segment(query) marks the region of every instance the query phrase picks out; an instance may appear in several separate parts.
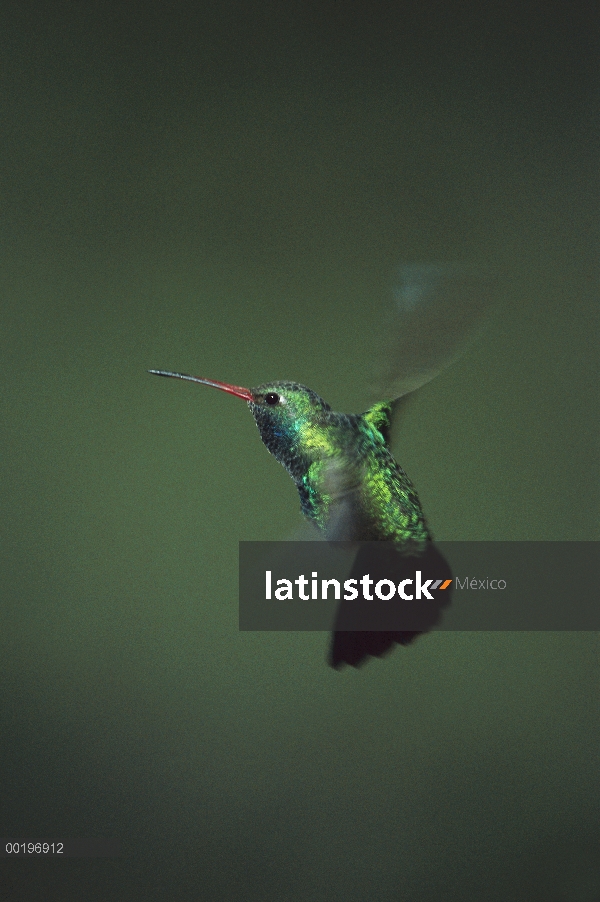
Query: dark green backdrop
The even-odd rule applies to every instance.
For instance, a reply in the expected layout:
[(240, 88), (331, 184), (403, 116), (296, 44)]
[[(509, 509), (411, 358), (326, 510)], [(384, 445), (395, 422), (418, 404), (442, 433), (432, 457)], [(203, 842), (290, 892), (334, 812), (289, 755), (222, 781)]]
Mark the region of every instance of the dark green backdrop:
[(237, 541), (286, 538), (300, 523), (295, 487), (264, 449), (243, 403), (209, 389), (149, 377), (147, 367), (177, 369), (248, 386), (288, 377), (310, 385), (339, 410), (364, 410), (380, 346), (382, 317), (399, 262), (465, 259), (500, 268), (507, 274), (499, 307), (486, 333), (457, 364), (424, 389), (407, 413), (395, 450), (417, 487), (435, 534), (442, 539), (596, 539), (597, 531), (596, 389), (597, 269), (596, 24), (581, 4), (395, 4), (335, 2), (17, 2), (0, 7), (0, 276), (3, 451), (0, 598), (1, 738), (0, 835), (119, 836), (125, 849), (122, 859), (0, 862), (3, 899), (343, 902), (592, 902), (599, 899), (597, 637), (592, 634), (433, 634), (358, 672), (327, 669), (323, 634), (239, 634), (237, 627)]

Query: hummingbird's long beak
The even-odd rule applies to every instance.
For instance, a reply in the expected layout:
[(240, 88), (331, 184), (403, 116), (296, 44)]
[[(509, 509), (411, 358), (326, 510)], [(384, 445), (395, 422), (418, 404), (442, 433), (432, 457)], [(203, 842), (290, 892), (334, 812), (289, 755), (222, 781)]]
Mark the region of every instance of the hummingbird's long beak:
[(211, 386), (236, 396), (251, 403), (254, 399), (252, 394), (249, 389), (217, 381), (210, 380), (186, 374), (155, 370), (148, 370), (148, 372), (156, 375), (181, 379)]

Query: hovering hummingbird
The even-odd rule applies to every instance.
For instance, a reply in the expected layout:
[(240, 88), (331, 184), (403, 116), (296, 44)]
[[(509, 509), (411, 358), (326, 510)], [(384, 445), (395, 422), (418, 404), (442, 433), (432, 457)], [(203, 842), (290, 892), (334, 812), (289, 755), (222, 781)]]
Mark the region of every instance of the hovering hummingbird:
[[(247, 402), (265, 446), (290, 475), (298, 490), (303, 514), (326, 540), (362, 542), (384, 541), (392, 543), (401, 553), (431, 556), (436, 552), (416, 490), (404, 470), (394, 459), (389, 444), (391, 426), (405, 395), (429, 380), (451, 359), (465, 331), (462, 321), (438, 352), (430, 350), (432, 297), (436, 316), (446, 327), (457, 322), (457, 311), (448, 311), (462, 290), (459, 319), (472, 323), (481, 306), (473, 301), (473, 288), (482, 284), (466, 276), (462, 267), (406, 267), (397, 301), (403, 324), (402, 335), (392, 355), (406, 357), (407, 340), (412, 342), (412, 364), (405, 361), (401, 380), (396, 370), (392, 383), (399, 397), (377, 402), (361, 415), (337, 413), (314, 391), (296, 382), (273, 381), (251, 389), (181, 373), (149, 369), (152, 374), (195, 382), (217, 388)], [(358, 666), (370, 656), (382, 656), (396, 644), (409, 644), (419, 632), (348, 631), (334, 627), (328, 662), (335, 668), (345, 663)], [(438, 574), (449, 573), (447, 564), (438, 553)], [(423, 297), (429, 302), (428, 314), (423, 318)]]

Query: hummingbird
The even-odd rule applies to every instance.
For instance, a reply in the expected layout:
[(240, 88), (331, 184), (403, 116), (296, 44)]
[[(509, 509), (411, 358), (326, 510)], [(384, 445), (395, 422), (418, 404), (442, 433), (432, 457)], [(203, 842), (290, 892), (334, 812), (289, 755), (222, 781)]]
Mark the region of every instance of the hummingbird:
[[(361, 414), (337, 413), (314, 391), (295, 381), (272, 381), (251, 389), (187, 374), (160, 370), (148, 370), (153, 374), (208, 385), (246, 401), (265, 447), (292, 477), (298, 491), (302, 513), (326, 541), (385, 542), (397, 549), (402, 571), (402, 561), (416, 555), (435, 567), (436, 576), (452, 577), (447, 563), (436, 549), (416, 489), (393, 455), (390, 446), (390, 430), (408, 396), (452, 363), (494, 299), (497, 280), (489, 271), (458, 264), (412, 264), (401, 268), (395, 294), (394, 320), (386, 324), (387, 350), (381, 357), (393, 364), (387, 365), (381, 394), (389, 392), (391, 400), (379, 400)], [(340, 605), (332, 633), (328, 661), (334, 669), (346, 664), (357, 667), (370, 658), (386, 655), (396, 645), (407, 645), (425, 630), (383, 631), (354, 631), (344, 629), (344, 611)], [(433, 612), (431, 626), (437, 621)], [(449, 602), (449, 592), (442, 604)]]
[[(379, 401), (360, 415), (337, 413), (313, 390), (295, 382), (275, 381), (251, 389), (186, 374), (150, 369), (152, 374), (208, 385), (246, 401), (267, 449), (286, 470), (297, 487), (302, 512), (326, 540), (358, 542), (390, 542), (402, 552), (417, 554), (425, 552), (432, 540), (416, 490), (405, 472), (394, 458), (389, 446), (389, 433), (396, 404), (392, 401)], [(370, 657), (381, 657), (396, 644), (407, 645), (420, 631), (354, 631), (334, 628), (329, 653), (329, 663), (334, 669), (346, 664), (357, 667)], [(438, 565), (437, 573), (445, 571)]]

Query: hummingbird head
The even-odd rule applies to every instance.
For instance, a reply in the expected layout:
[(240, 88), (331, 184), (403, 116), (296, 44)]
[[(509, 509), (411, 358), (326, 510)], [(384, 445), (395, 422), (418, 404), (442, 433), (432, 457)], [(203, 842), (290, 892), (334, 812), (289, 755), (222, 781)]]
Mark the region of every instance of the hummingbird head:
[(286, 469), (295, 480), (300, 479), (314, 460), (321, 459), (331, 454), (332, 430), (326, 427), (333, 425), (334, 416), (329, 405), (313, 391), (302, 385), (292, 382), (279, 382), (267, 383), (251, 389), (180, 373), (150, 370), (154, 374), (206, 384), (241, 398), (247, 402), (254, 417), (263, 442), (269, 451)]
[(329, 442), (328, 428), (331, 424), (333, 416), (329, 405), (311, 389), (293, 382), (272, 382), (251, 389), (252, 401), (248, 402), (263, 441), (268, 450), (288, 471), (293, 478), (300, 478), (306, 471), (312, 461), (326, 455)]

